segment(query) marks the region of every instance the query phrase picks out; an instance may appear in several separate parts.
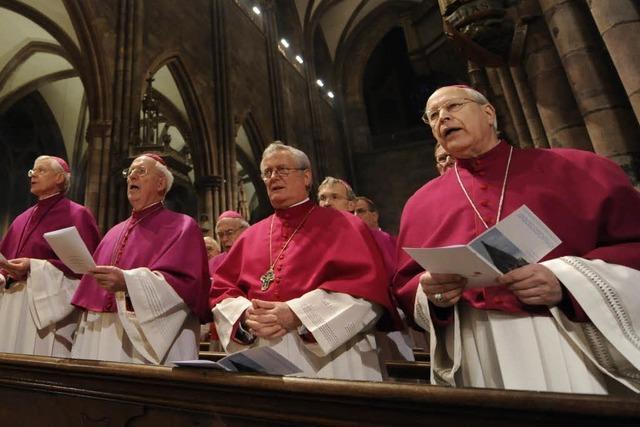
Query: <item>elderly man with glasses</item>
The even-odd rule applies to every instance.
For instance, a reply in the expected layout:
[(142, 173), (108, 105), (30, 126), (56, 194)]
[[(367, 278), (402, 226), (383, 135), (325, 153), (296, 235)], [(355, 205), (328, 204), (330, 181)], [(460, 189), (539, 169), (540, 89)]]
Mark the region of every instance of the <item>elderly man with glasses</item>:
[(375, 243), (363, 222), (354, 216), (315, 205), (309, 198), (312, 176), (309, 159), (301, 150), (279, 143), (272, 143), (264, 152), (260, 166), (269, 198), (275, 213), (245, 231), (235, 243), (226, 259), (214, 275), (210, 303), (220, 340), (227, 351), (235, 351), (252, 346), (269, 346), (299, 366), (307, 377), (380, 380), (380, 368), (372, 332), (377, 322), (382, 327), (397, 327), (397, 314), (391, 301), (383, 263)]
[(240, 213), (232, 210), (228, 210), (220, 214), (216, 222), (215, 230), (222, 250), (220, 254), (214, 257), (209, 260), (209, 270), (212, 277), (219, 267), (226, 258), (230, 250), (234, 243), (247, 228), (249, 228), (249, 223), (244, 219)]
[(67, 268), (58, 258), (43, 237), (44, 233), (64, 228), (75, 226), (89, 249), (94, 250), (99, 240), (99, 234), (94, 217), (88, 209), (69, 200), (66, 195), (70, 185), (71, 172), (67, 162), (56, 156), (40, 156), (35, 161), (33, 168), (28, 172), (31, 192), (38, 199), (35, 205), (16, 217), (0, 244), (0, 252), (9, 260), (0, 260), (0, 352), (9, 352), (67, 357), (70, 353), (72, 338), (76, 326), (77, 314), (70, 302), (80, 277)]
[(206, 251), (200, 229), (193, 218), (165, 209), (163, 201), (173, 182), (173, 176), (160, 156), (149, 152), (135, 159), (127, 170), (123, 173), (127, 180), (127, 197), (133, 209), (131, 217), (110, 229), (94, 253), (96, 267), (84, 276), (71, 302), (84, 310), (72, 350), (72, 357), (149, 364), (167, 364), (174, 360), (197, 359), (200, 322), (204, 323), (210, 318), (207, 305), (207, 296), (210, 285)]
[(589, 152), (571, 149), (516, 149), (498, 138), (495, 109), (482, 94), (466, 86), (451, 86), (438, 89), (428, 100), (424, 117), (436, 139), (455, 160), (453, 170), (427, 183), (408, 200), (403, 211), (398, 242), (399, 247), (437, 247), (465, 244), (523, 205), (530, 209), (560, 238), (561, 243), (540, 262), (513, 269), (485, 287), (466, 288), (467, 278), (460, 275), (423, 270), (400, 249), (395, 281), (396, 295), (406, 312), (431, 333), (432, 383), (448, 385), (584, 393), (608, 393), (627, 388), (638, 391), (640, 303), (638, 284), (640, 280), (640, 196), (622, 170), (609, 160)]

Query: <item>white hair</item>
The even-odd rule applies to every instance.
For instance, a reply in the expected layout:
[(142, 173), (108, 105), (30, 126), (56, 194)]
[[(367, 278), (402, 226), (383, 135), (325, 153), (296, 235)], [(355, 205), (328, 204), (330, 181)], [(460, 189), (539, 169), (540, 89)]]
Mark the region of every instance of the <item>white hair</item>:
[(289, 152), (294, 158), (296, 162), (296, 166), (300, 168), (311, 169), (311, 164), (309, 159), (307, 155), (302, 151), (294, 147), (286, 145), (280, 141), (274, 141), (264, 150), (260, 166), (262, 170), (264, 159), (278, 152)]
[(170, 170), (163, 164), (157, 160), (152, 157), (145, 155), (139, 157), (146, 157), (154, 161), (156, 169), (165, 177), (166, 184), (165, 189), (163, 196), (165, 196), (169, 192), (172, 187), (174, 181), (174, 177)]
[(61, 192), (66, 194), (70, 187), (70, 183), (71, 175), (70, 173), (65, 171), (58, 161), (54, 157), (47, 155), (41, 155), (35, 159), (34, 164), (39, 161), (48, 160), (51, 167), (56, 173), (63, 173), (64, 181), (61, 189)]

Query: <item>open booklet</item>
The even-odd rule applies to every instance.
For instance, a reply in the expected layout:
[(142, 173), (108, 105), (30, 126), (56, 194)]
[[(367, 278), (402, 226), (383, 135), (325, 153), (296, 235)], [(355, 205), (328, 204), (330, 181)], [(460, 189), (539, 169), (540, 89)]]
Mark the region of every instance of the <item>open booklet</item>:
[(96, 266), (91, 254), (81, 237), (75, 226), (73, 226), (42, 234), (43, 236), (61, 261), (70, 269), (77, 274), (84, 274)]
[(216, 362), (205, 360), (174, 361), (173, 364), (179, 367), (191, 367), (217, 369), (233, 372), (253, 372), (271, 375), (290, 375), (302, 372), (300, 368), (271, 348), (263, 346), (248, 349), (230, 354)]
[(532, 263), (536, 263), (562, 242), (528, 207), (524, 205), (474, 239), (466, 245), (457, 245), (438, 248), (402, 248), (427, 271), (435, 273), (445, 273), (460, 274), (468, 279), (466, 288), (494, 286), (498, 284), (494, 280), (501, 275), (516, 268)]

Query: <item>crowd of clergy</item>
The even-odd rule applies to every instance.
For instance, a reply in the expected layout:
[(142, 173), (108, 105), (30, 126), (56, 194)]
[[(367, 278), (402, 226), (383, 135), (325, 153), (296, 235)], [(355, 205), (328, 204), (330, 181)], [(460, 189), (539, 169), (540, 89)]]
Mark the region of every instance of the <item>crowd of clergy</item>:
[[(123, 173), (132, 214), (101, 237), (91, 211), (65, 197), (72, 175), (64, 159), (45, 155), (38, 157), (28, 175), (37, 203), (15, 218), (0, 243), (0, 352), (7, 352), (169, 366), (173, 361), (197, 359), (202, 324), (213, 349), (229, 353), (266, 345), (297, 365), (306, 377), (381, 381), (380, 336), (388, 337), (411, 359), (411, 341), (406, 325), (423, 330), (430, 336), (431, 384), (598, 394), (640, 392), (640, 197), (618, 165), (593, 153), (570, 149), (517, 149), (499, 137), (495, 109), (482, 94), (467, 86), (446, 86), (435, 91), (427, 101), (423, 118), (436, 140), (435, 159), (440, 176), (418, 190), (404, 205), (398, 239), (380, 229), (377, 205), (367, 197), (358, 197), (346, 181), (327, 176), (313, 195), (311, 163), (306, 153), (277, 141), (265, 148), (259, 167), (274, 214), (252, 225), (236, 211), (222, 212), (215, 225), (217, 240), (204, 236), (193, 218), (169, 210), (162, 203), (174, 180), (162, 157), (151, 152), (137, 157)], [(485, 286), (467, 286), (469, 277), (452, 271), (425, 271), (402, 248), (433, 248), (466, 244), (525, 204), (562, 242), (539, 262), (516, 267)], [(83, 275), (74, 273), (56, 255), (42, 234), (75, 226), (97, 265)]]

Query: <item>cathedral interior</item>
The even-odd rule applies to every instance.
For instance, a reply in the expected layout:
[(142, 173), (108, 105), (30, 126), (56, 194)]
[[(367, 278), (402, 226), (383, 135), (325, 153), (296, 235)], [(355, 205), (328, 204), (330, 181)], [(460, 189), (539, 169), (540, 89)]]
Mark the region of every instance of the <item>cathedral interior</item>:
[(148, 150), (163, 154), (178, 179), (166, 202), (170, 208), (193, 216), (207, 233), (220, 211), (238, 209), (253, 223), (271, 212), (259, 171), (260, 152), (275, 139), (302, 149), (312, 157), (315, 183), (328, 175), (346, 179), (359, 195), (366, 195), (379, 203), (383, 228), (396, 232), (403, 204), (415, 190), (438, 174), (433, 164), (433, 137), (420, 118), (427, 97), (440, 85), (467, 83), (483, 91), (497, 108), (502, 136), (517, 147), (569, 147), (591, 150), (616, 161), (637, 184), (640, 146), (640, 79), (637, 72), (638, 44), (625, 35), (638, 28), (638, 4), (632, 0), (615, 2), (542, 0), (500, 1), (370, 0), (317, 1), (193, 0), (186, 4), (160, 0), (140, 1), (5, 0), (0, 5), (2, 48), (0, 79), (0, 151), (5, 164), (0, 176), (5, 202), (0, 209), (0, 231), (4, 231), (13, 218), (32, 203), (25, 174), (36, 157), (43, 153), (64, 157), (74, 172), (70, 198), (91, 207), (103, 231), (129, 215), (120, 171), (137, 155)]
[(382, 227), (396, 234), (404, 202), (421, 186), (438, 175), (433, 158), (435, 140), (421, 119), (427, 97), (443, 85), (466, 84), (481, 90), (496, 108), (501, 136), (516, 147), (567, 147), (593, 151), (618, 163), (638, 188), (640, 177), (640, 4), (635, 0), (187, 0), (0, 0), (0, 144), (2, 203), (0, 207), (0, 237), (18, 214), (33, 204), (26, 175), (38, 155), (47, 154), (66, 158), (73, 172), (70, 198), (92, 209), (102, 232), (130, 215), (122, 172), (138, 154), (151, 151), (162, 155), (177, 179), (165, 203), (172, 209), (194, 217), (204, 232), (212, 235), (215, 219), (224, 210), (235, 209), (253, 224), (273, 212), (258, 169), (262, 150), (276, 139), (301, 149), (311, 157), (316, 186), (327, 175), (341, 178), (350, 183), (356, 192), (378, 202)]

